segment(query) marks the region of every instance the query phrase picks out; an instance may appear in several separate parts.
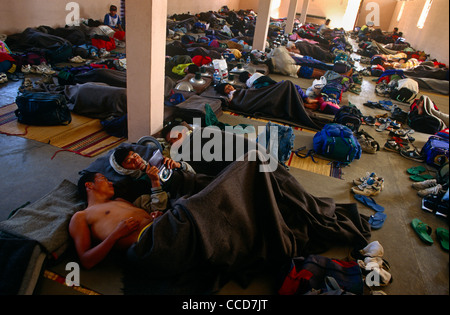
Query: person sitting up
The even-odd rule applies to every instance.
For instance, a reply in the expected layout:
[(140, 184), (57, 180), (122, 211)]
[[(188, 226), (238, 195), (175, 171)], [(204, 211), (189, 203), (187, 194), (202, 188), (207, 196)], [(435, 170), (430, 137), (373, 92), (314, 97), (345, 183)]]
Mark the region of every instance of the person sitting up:
[(318, 32), (319, 34), (323, 34), (323, 32), (327, 29), (329, 29), (329, 25), (331, 21), (330, 19), (327, 19), (324, 24), (323, 24), (319, 27)]
[[(86, 172), (80, 178), (78, 182), (78, 191), (81, 198), (88, 203), (85, 210), (76, 212), (72, 217), (69, 223), (69, 233), (72, 238), (81, 264), (84, 268), (89, 269), (101, 262), (112, 250), (124, 251), (128, 249), (131, 245), (137, 242), (140, 234), (144, 229), (152, 224), (153, 220), (163, 213), (156, 211), (150, 213), (121, 198), (114, 198), (115, 192), (113, 184), (102, 173)], [(157, 169), (149, 169), (148, 174), (154, 181), (158, 181)]]
[(104, 25), (106, 25), (110, 27), (114, 30), (124, 31), (123, 30), (121, 25), (122, 23), (120, 17), (117, 13), (117, 8), (115, 5), (111, 5), (110, 8), (110, 12), (105, 15), (104, 20)]
[(124, 41), (125, 41), (125, 33), (122, 27), (122, 22), (120, 17), (117, 13), (117, 8), (115, 5), (111, 5), (110, 8), (110, 12), (105, 15), (103, 24), (108, 26), (115, 31), (114, 36), (117, 40)]

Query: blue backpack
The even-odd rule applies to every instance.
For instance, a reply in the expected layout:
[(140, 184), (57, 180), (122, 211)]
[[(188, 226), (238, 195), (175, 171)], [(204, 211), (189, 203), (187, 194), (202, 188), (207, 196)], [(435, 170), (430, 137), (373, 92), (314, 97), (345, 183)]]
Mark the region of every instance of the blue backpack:
[(325, 157), (345, 163), (350, 163), (355, 159), (359, 159), (361, 156), (362, 150), (360, 145), (353, 133), (352, 130), (345, 126), (337, 123), (331, 123), (324, 126), (321, 131), (316, 133), (313, 139), (313, 150), (317, 153)]
[(271, 141), (275, 135), (270, 135), (271, 127), (277, 127), (277, 136), (278, 150), (276, 153), (273, 146), (269, 149), (271, 149), (270, 153), (277, 158), (280, 163), (286, 168), (290, 168), (284, 163), (289, 160), (294, 144), (295, 135), (291, 126), (285, 126), (269, 122), (266, 124), (265, 132), (258, 135), (257, 142), (261, 142), (260, 137), (265, 134), (265, 148), (268, 149)]

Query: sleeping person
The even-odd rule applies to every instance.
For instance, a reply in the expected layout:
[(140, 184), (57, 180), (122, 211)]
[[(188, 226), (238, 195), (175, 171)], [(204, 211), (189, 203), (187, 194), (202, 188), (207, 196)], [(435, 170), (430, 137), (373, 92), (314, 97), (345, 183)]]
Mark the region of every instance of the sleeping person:
[[(252, 74), (244, 70), (239, 76), (239, 80), (243, 83), (245, 83), (248, 88), (254, 88), (256, 89), (276, 84), (278, 83), (272, 79), (268, 76), (266, 76), (258, 72)], [(230, 101), (231, 101), (236, 90), (234, 86), (229, 83), (221, 83), (215, 86), (215, 90), (220, 94), (227, 96)], [(318, 100), (308, 97), (299, 86), (295, 85), (300, 96), (305, 103), (312, 104), (317, 104)]]

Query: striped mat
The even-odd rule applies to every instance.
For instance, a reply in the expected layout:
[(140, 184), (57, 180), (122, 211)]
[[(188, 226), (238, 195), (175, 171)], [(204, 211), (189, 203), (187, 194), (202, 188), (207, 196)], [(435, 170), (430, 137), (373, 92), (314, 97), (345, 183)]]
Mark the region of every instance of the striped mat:
[(12, 136), (19, 136), (55, 146), (59, 149), (52, 158), (59, 152), (63, 151), (67, 151), (88, 157), (93, 157), (116, 146), (127, 139), (112, 136), (104, 131), (99, 119), (94, 119), (72, 113), (72, 121), (69, 125), (61, 126), (31, 126), (22, 124), (18, 122), (14, 112), (18, 106), (14, 103), (0, 108), (0, 133)]

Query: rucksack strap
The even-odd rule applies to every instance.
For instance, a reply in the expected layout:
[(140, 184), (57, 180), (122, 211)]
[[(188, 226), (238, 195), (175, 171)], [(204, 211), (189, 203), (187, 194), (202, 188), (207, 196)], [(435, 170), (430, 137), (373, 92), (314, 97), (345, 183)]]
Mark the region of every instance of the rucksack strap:
[(311, 157), (311, 158), (314, 163), (317, 163), (314, 158), (314, 156), (316, 152), (312, 149), (311, 149), (304, 155), (300, 154), (299, 151), (306, 149), (306, 146), (305, 146), (298, 148), (295, 152), (294, 150), (295, 155), (301, 158), (304, 158)]

